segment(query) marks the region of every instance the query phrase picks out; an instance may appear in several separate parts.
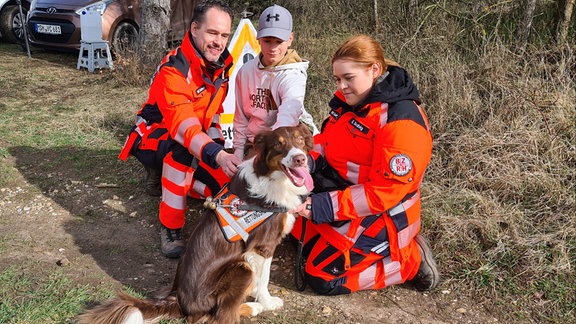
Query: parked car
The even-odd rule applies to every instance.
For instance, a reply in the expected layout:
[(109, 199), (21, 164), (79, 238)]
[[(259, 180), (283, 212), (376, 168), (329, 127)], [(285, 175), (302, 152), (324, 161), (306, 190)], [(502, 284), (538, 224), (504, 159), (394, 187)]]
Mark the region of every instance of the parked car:
[(4, 41), (8, 42), (17, 43), (24, 41), (24, 34), (25, 18), (30, 6), (30, 1), (26, 0), (21, 0), (23, 17), (20, 13), (20, 9), (16, 0), (0, 0), (0, 35)]
[[(108, 40), (113, 51), (121, 51), (137, 42), (141, 21), (140, 0), (33, 0), (30, 6), (27, 25), (29, 32), (29, 38), (31, 46), (49, 49), (73, 51), (79, 50), (81, 37), (80, 14), (84, 11), (95, 9), (102, 13), (102, 35), (104, 40)], [(197, 1), (191, 0), (171, 0), (172, 15), (171, 20), (171, 27), (168, 33), (169, 39), (181, 39), (190, 25), (193, 7)], [(182, 11), (191, 13), (182, 17)]]

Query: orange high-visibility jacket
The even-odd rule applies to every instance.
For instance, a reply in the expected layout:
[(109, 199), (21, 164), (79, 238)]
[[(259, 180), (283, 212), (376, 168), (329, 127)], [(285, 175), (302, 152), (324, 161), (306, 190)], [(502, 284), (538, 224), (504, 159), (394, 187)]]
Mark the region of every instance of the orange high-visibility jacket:
[[(337, 91), (330, 103), (330, 116), (324, 121), (321, 133), (315, 136), (316, 166), (329, 164), (349, 186), (312, 195), (312, 226), (334, 247), (344, 254), (345, 261), (344, 270), (354, 266), (354, 259), (350, 265), (349, 251), (354, 249), (372, 254), (389, 255), (392, 261), (399, 265), (402, 278), (386, 278), (379, 286), (400, 283), (412, 278), (418, 270), (420, 258), (413, 239), (420, 229), (420, 206), (419, 187), (431, 157), (432, 149), (432, 138), (427, 118), (419, 105), (418, 90), (404, 70), (400, 67), (390, 66), (386, 74), (379, 79), (367, 99), (355, 107), (347, 105), (342, 94)], [(377, 221), (364, 219), (374, 215), (379, 216)], [(329, 280), (333, 277), (311, 273)], [(389, 245), (382, 242), (380, 238), (387, 238)], [(360, 288), (352, 286), (351, 291)], [(342, 221), (350, 221), (342, 225)]]
[[(212, 139), (223, 139), (220, 124), (220, 115), (223, 111), (222, 104), (228, 91), (229, 71), (232, 66), (232, 58), (226, 49), (218, 63), (205, 62), (193, 45), (192, 37), (189, 32), (180, 46), (169, 53), (160, 64), (152, 80), (147, 100), (137, 115), (147, 120), (147, 124), (158, 123), (157, 127), (166, 128), (171, 138), (188, 149), (191, 154), (214, 168), (218, 167), (215, 158), (218, 152), (223, 149), (223, 145), (215, 143)], [(213, 69), (213, 74), (209, 73)]]

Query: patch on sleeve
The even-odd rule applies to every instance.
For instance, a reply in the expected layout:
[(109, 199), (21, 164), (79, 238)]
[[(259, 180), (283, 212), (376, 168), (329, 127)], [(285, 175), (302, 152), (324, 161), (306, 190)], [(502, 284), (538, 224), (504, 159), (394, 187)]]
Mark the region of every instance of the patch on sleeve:
[(402, 176), (406, 175), (411, 171), (412, 167), (412, 162), (410, 158), (406, 155), (402, 154), (398, 154), (394, 156), (393, 156), (391, 160), (390, 161), (390, 168), (392, 173), (398, 176)]

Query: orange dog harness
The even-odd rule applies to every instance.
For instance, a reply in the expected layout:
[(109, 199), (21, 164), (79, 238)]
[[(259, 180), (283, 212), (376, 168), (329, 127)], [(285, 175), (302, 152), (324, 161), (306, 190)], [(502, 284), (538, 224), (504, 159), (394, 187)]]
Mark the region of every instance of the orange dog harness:
[(273, 206), (265, 206), (263, 207), (247, 204), (236, 195), (230, 192), (227, 185), (214, 197), (207, 197), (204, 203), (204, 207), (215, 211), (218, 217), (218, 222), (226, 240), (230, 242), (235, 242), (241, 239), (246, 243), (250, 232), (271, 217), (279, 213), (288, 211), (286, 209)]

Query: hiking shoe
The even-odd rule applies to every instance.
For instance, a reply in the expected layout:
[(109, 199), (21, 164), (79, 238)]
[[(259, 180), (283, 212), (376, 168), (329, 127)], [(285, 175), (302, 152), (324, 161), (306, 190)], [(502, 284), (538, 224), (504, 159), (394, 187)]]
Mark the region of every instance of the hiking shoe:
[(429, 243), (426, 238), (419, 234), (417, 234), (415, 238), (421, 257), (421, 263), (418, 271), (415, 277), (409, 281), (418, 291), (426, 291), (434, 289), (438, 284), (440, 280), (440, 276), (438, 270), (437, 265), (433, 257), (431, 249)]
[(184, 242), (181, 236), (181, 229), (170, 229), (161, 224), (160, 236), (161, 238), (161, 251), (163, 255), (169, 258), (179, 258), (182, 253), (184, 249)]
[(156, 197), (161, 196), (162, 192), (161, 181), (161, 171), (153, 168), (145, 167), (146, 174), (145, 179), (145, 191), (148, 195)]

